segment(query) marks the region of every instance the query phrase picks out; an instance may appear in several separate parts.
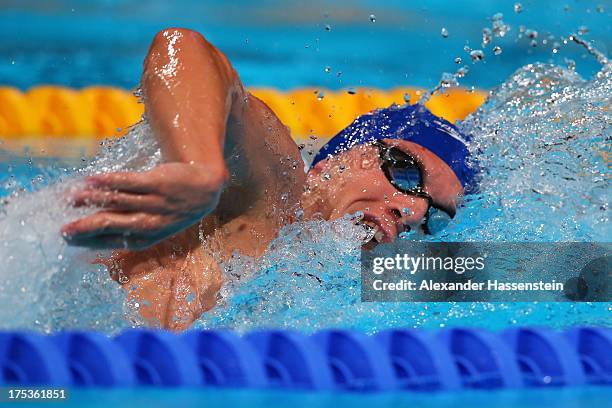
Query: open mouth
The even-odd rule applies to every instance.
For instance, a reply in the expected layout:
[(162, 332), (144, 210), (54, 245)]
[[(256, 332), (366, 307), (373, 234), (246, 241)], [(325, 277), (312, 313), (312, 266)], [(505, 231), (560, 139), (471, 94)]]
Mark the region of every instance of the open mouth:
[(380, 243), (389, 243), (394, 241), (399, 232), (406, 232), (410, 231), (410, 227), (407, 225), (402, 225), (401, 228), (384, 224), (381, 224), (381, 221), (373, 216), (366, 214), (359, 214), (355, 219), (355, 224), (362, 226), (366, 230), (366, 235), (362, 242), (362, 244), (369, 247), (374, 246)]
[(388, 228), (384, 228), (377, 219), (366, 214), (359, 214), (355, 219), (355, 224), (362, 226), (366, 230), (366, 235), (362, 242), (365, 245), (375, 245), (379, 243), (392, 242), (394, 237), (392, 232)]

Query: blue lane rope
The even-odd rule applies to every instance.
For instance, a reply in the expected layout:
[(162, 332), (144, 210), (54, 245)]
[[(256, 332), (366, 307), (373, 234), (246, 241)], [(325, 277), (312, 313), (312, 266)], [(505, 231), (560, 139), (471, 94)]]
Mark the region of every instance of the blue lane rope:
[(559, 332), (544, 328), (521, 327), (496, 333), (474, 328), (455, 328), (438, 331), (392, 329), (370, 336), (351, 330), (325, 330), (309, 335), (287, 330), (260, 330), (241, 336), (229, 331), (190, 331), (180, 334), (163, 331), (143, 329), (128, 330), (113, 338), (95, 332), (77, 331), (48, 335), (20, 331), (0, 332), (0, 384), (25, 386), (126, 387), (138, 386), (256, 388), (367, 392), (372, 391), (410, 390), (431, 392), (471, 388), (486, 389), (574, 386), (586, 384), (612, 386), (612, 328), (581, 327)]

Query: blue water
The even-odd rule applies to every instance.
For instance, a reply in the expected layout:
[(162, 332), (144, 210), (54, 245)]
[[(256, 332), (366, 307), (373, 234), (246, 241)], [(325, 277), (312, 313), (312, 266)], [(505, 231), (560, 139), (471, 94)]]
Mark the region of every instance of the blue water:
[[(130, 88), (138, 83), (143, 59), (153, 36), (160, 29), (170, 26), (183, 26), (199, 30), (228, 55), (248, 86), (271, 86), (283, 89), (306, 86), (336, 88), (361, 85), (385, 88), (396, 86), (414, 86), (431, 87), (437, 83), (441, 73), (455, 69), (454, 58), (470, 59), (462, 47), (480, 48), (482, 30), (494, 14), (501, 12), (512, 30), (503, 38), (498, 38), (485, 50), (486, 60), (472, 68), (463, 84), (487, 89), (497, 85), (518, 67), (537, 61), (564, 64), (566, 58), (576, 60), (579, 73), (588, 77), (598, 69), (595, 62), (585, 57), (583, 50), (572, 44), (562, 47), (559, 53), (552, 54), (552, 44), (583, 26), (589, 27), (588, 37), (602, 50), (612, 50), (611, 4), (605, 1), (520, 1), (524, 11), (515, 14), (512, 0), (464, 1), (436, 0), (426, 2), (357, 0), (325, 1), (240, 1), (224, 2), (192, 0), (171, 1), (153, 0), (142, 2), (123, 0), (62, 0), (32, 1), (10, 0), (0, 3), (0, 84), (25, 88), (45, 83), (79, 87), (95, 84), (114, 85)], [(530, 47), (527, 37), (517, 38), (521, 25), (538, 31), (538, 47)], [(494, 56), (491, 51), (494, 44), (502, 47), (502, 55)], [(441, 36), (442, 27), (448, 30), (448, 39)], [(330, 73), (325, 72), (326, 65), (332, 69)], [(370, 21), (370, 15), (375, 15), (375, 22)]]
[[(542, 389), (490, 391), (466, 391), (458, 393), (426, 394), (411, 393), (363, 394), (338, 394), (252, 390), (228, 390), (186, 389), (177, 390), (145, 388), (118, 390), (95, 389), (91, 390), (77, 389), (70, 390), (70, 396), (68, 401), (57, 403), (45, 403), (45, 406), (78, 407), (109, 407), (107, 406), (136, 408), (163, 407), (235, 407), (246, 408), (257, 407), (278, 408), (282, 407), (307, 408), (323, 407), (336, 408), (363, 407), (390, 408), (418, 407), (429, 408), (441, 408), (462, 406), (469, 407), (528, 408), (552, 407), (559, 408), (582, 408), (592, 406), (607, 407), (612, 397), (612, 389), (603, 387), (587, 387), (589, 388), (553, 389)], [(40, 404), (28, 404), (20, 403), (19, 406), (40, 406)]]

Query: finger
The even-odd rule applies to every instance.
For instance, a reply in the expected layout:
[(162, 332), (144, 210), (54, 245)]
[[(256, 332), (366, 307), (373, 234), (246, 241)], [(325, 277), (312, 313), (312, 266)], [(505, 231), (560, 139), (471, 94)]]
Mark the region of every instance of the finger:
[(128, 213), (124, 214), (120, 213), (103, 211), (77, 220), (62, 227), (62, 233), (67, 240), (94, 237), (99, 235), (118, 234), (126, 234), (141, 233), (150, 234), (162, 228), (164, 224), (161, 216), (144, 213)]
[(136, 193), (148, 193), (156, 191), (158, 182), (147, 172), (120, 172), (118, 173), (110, 173), (93, 175), (86, 178), (86, 183), (92, 187)]
[[(68, 244), (72, 246), (77, 246), (86, 247), (92, 249), (124, 249), (141, 250), (147, 248), (155, 243), (144, 238), (135, 236), (127, 236), (120, 234), (108, 234), (92, 237), (73, 237), (67, 240)], [(113, 265), (102, 262), (97, 258), (96, 262), (107, 267), (112, 275), (118, 271), (109, 267)]]
[(88, 189), (80, 191), (72, 197), (74, 207), (91, 206), (95, 206), (104, 208), (109, 210), (143, 212), (160, 213), (167, 209), (162, 198), (156, 195), (148, 194), (133, 194), (114, 191)]

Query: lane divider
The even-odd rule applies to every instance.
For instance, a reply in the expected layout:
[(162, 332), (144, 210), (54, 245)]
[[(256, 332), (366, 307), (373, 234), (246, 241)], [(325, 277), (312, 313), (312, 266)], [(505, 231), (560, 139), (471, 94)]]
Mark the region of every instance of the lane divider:
[(180, 334), (150, 329), (131, 329), (113, 337), (90, 331), (77, 331), (48, 335), (20, 331), (0, 332), (0, 386), (38, 386), (116, 387), (137, 386), (260, 388), (323, 391), (424, 391), (433, 392), (466, 389), (492, 390), (505, 388), (578, 386), (591, 385), (612, 386), (612, 328), (578, 327), (561, 332), (546, 328), (515, 327), (497, 333), (475, 328), (454, 328), (437, 331), (409, 329), (391, 329), (372, 335), (350, 330), (328, 329), (309, 335), (289, 330), (257, 330), (241, 336), (229, 330), (188, 331)]
[[(30, 138), (66, 137), (80, 139), (100, 139), (124, 134), (127, 128), (140, 120), (145, 108), (130, 91), (106, 86), (93, 86), (77, 90), (59, 86), (36, 86), (24, 92), (12, 87), (0, 87), (0, 139), (10, 140)], [(333, 91), (310, 88), (303, 88), (285, 92), (269, 88), (252, 88), (251, 92), (270, 106), (291, 130), (295, 139), (301, 140), (313, 135), (320, 137), (332, 136), (349, 124), (358, 116), (377, 108), (386, 107), (393, 103), (404, 103), (405, 95), (409, 95), (412, 101), (418, 100), (422, 91), (414, 88), (398, 88), (387, 91), (363, 88)], [(452, 89), (443, 94), (433, 96), (426, 105), (434, 113), (452, 122), (463, 118), (474, 110), (484, 101), (486, 94), (481, 91), (469, 91), (462, 89)]]

